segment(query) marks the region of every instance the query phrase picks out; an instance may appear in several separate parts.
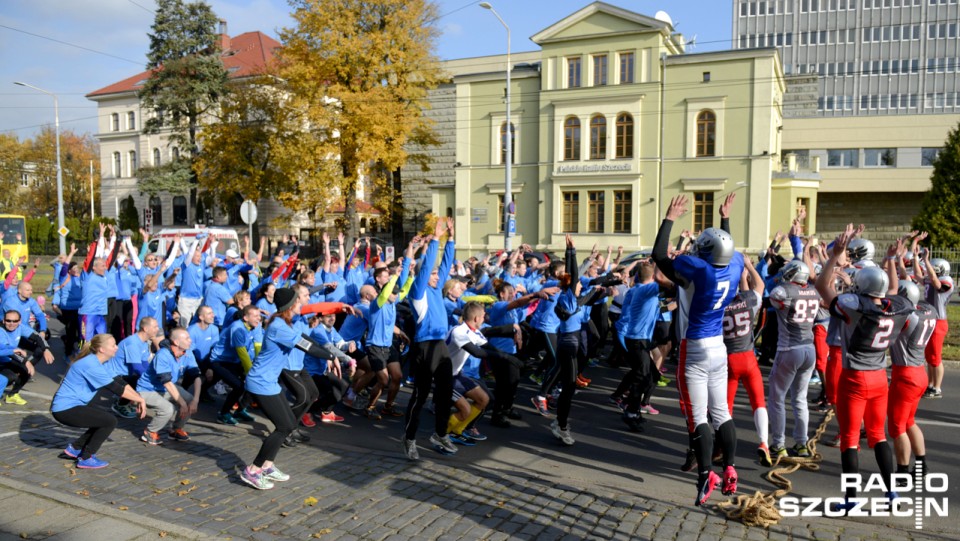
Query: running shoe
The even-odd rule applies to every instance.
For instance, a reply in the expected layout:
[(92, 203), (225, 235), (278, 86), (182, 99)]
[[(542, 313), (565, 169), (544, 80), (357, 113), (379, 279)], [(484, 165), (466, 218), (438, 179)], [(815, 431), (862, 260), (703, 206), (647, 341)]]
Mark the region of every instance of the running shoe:
[(402, 449), (404, 454), (409, 460), (414, 461), (419, 460), (419, 455), (416, 444), (416, 440), (412, 440), (402, 439)]
[(303, 414), (301, 418), (301, 422), (304, 427), (311, 428), (316, 427), (316, 423), (311, 413), (308, 412)]
[(657, 386), (660, 387), (665, 387), (669, 385), (670, 381), (669, 379), (663, 376), (661, 376), (659, 380), (657, 382)]
[(830, 447), (834, 447), (835, 448), (840, 447), (841, 443), (841, 439), (839, 434), (838, 434), (831, 439), (825, 441), (824, 444)]
[(159, 433), (149, 431), (148, 429), (145, 429), (141, 437), (141, 440), (151, 445), (157, 446), (163, 443), (160, 437)]
[(274, 488), (274, 483), (272, 482), (263, 475), (263, 471), (256, 473), (251, 472), (250, 465), (241, 472), (240, 477), (242, 481), (259, 490), (268, 490)]
[(278, 470), (274, 465), (269, 468), (263, 469), (261, 472), (262, 477), (270, 481), (277, 482), (285, 482), (290, 480), (290, 476)]
[(234, 426), (238, 424), (238, 420), (229, 412), (223, 413), (218, 414), (216, 419), (218, 423), (227, 425)]
[(621, 418), (628, 427), (631, 432), (643, 432), (642, 419), (639, 415), (624, 412)]
[(784, 447), (780, 446), (774, 446), (769, 449), (772, 458), (775, 460), (779, 458), (784, 458), (789, 457), (789, 453)]
[(382, 420), (382, 415), (373, 407), (368, 407), (365, 411), (366, 417), (374, 421), (378, 421)]
[(484, 441), (488, 439), (486, 435), (482, 434), (475, 426), (465, 431), (464, 434), (477, 441)]
[(297, 428), (291, 432), (290, 436), (299, 442), (304, 443), (309, 442), (311, 438), (308, 434)]
[(20, 396), (19, 393), (14, 393), (6, 396), (5, 401), (8, 404), (22, 405), (26, 405), (27, 401)]
[(64, 449), (63, 453), (67, 456), (71, 458), (76, 458), (80, 457), (82, 450), (74, 448), (71, 443)]
[(844, 503), (833, 503), (831, 506), (832, 511), (837, 512), (846, 512), (852, 510), (857, 506), (857, 502), (845, 499)]
[(522, 414), (515, 407), (511, 407), (506, 414), (507, 418), (513, 420), (518, 420), (522, 419)]
[(697, 485), (698, 494), (695, 503), (696, 506), (701, 506), (707, 501), (715, 488), (719, 487), (722, 483), (721, 477), (711, 470), (706, 476), (703, 476), (698, 480)]
[(600, 359), (596, 358), (595, 358), (588, 360), (588, 367), (596, 367), (600, 365)]
[(658, 415), (660, 412), (651, 405), (641, 406), (641, 413), (651, 415)]
[(808, 447), (804, 444), (797, 443), (792, 449), (794, 456), (804, 458), (808, 458), (812, 456)]
[(566, 446), (570, 446), (574, 445), (575, 441), (572, 435), (569, 427), (561, 429), (556, 419), (551, 424), (550, 428), (554, 436)]
[(235, 419), (242, 422), (252, 422), (256, 419), (248, 412), (246, 408), (239, 408), (232, 413)]
[(586, 377), (581, 374), (577, 376), (579, 377), (577, 378), (583, 381), (588, 384), (592, 383), (592, 379)]
[(611, 404), (621, 408), (622, 409), (623, 398), (619, 396), (615, 395), (611, 395), (608, 399)]
[(189, 434), (182, 428), (176, 428), (169, 431), (169, 437), (174, 440), (183, 442), (191, 440)]
[(536, 396), (531, 398), (532, 403), (534, 407), (542, 416), (547, 417), (551, 417), (552, 415), (549, 411), (547, 404), (547, 401), (545, 397)]
[(345, 419), (334, 412), (330, 411), (331, 412), (324, 412), (320, 415), (320, 419), (322, 423), (332, 423), (343, 422)]
[[(942, 398), (942, 390), (940, 389), (930, 388), (923, 394), (922, 398), (937, 399)], [(8, 402), (9, 404), (9, 397)], [(18, 396), (20, 395), (15, 395)]]
[(88, 459), (81, 459), (77, 461), (77, 468), (84, 469), (98, 469), (103, 468), (109, 465), (109, 463), (105, 461), (98, 459), (95, 455), (91, 455)]
[(380, 412), (382, 416), (389, 417), (402, 417), (406, 414), (399, 409), (393, 404), (386, 404), (381, 408)]
[(814, 373), (811, 377), (809, 381), (809, 385), (812, 386), (818, 386), (822, 385), (822, 381), (818, 374)]
[(458, 449), (454, 446), (449, 437), (445, 435), (442, 437), (435, 433), (430, 438), (430, 442), (433, 446), (435, 450), (444, 455), (452, 455), (457, 453)]
[(117, 402), (115, 402), (111, 405), (111, 409), (117, 416), (128, 419), (135, 418), (137, 415), (136, 411), (130, 411), (129, 405), (122, 405)]
[(415, 378), (409, 376), (403, 381), (403, 385), (410, 387), (414, 385), (415, 383)]
[(447, 435), (447, 436), (451, 442), (461, 445), (468, 446), (475, 446), (477, 442), (472, 438), (464, 434), (459, 434), (451, 433)]
[(773, 465), (771, 457), (770, 452), (766, 443), (761, 443), (758, 448), (757, 452), (761, 465), (766, 467), (770, 467)]
[(543, 381), (543, 376), (532, 372), (528, 378), (531, 382), (537, 385), (542, 385)]
[(681, 465), (680, 470), (684, 472), (688, 472), (693, 470), (697, 463), (696, 452), (692, 449), (687, 449), (686, 453), (685, 462)]
[(344, 396), (341, 401), (347, 407), (352, 410), (359, 411), (363, 411), (365, 408), (364, 400), (360, 397), (356, 395), (351, 396)]
[(731, 495), (737, 492), (737, 474), (733, 466), (727, 466), (724, 471), (722, 483), (722, 495)]

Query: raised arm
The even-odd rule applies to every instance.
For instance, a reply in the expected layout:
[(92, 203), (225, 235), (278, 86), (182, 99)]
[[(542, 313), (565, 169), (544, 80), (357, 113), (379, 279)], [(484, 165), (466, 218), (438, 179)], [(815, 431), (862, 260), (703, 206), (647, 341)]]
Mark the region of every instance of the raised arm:
[(721, 223), (720, 228), (729, 234), (731, 234), (729, 219), (730, 213), (737, 194), (734, 192), (728, 194), (721, 205), (719, 210), (721, 219)]
[(816, 289), (820, 293), (825, 305), (830, 306), (838, 295), (835, 287), (834, 278), (834, 270), (838, 265), (840, 258), (844, 256), (846, 251), (847, 246), (854, 237), (854, 229), (852, 224), (848, 224), (843, 232), (834, 241), (830, 257), (824, 265), (821, 273), (818, 277), (816, 283)]
[(682, 195), (678, 195), (672, 199), (657, 234), (652, 254), (654, 261), (665, 277), (676, 284), (685, 285), (685, 281), (681, 282), (674, 269), (672, 260), (669, 256), (669, 245), (672, 226), (675, 220), (687, 212), (687, 206), (688, 200), (686, 196)]

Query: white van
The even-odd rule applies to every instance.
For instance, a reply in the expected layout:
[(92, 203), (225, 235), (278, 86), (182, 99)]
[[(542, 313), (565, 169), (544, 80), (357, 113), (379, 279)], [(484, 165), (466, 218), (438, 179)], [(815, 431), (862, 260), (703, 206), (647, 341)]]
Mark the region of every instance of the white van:
[(198, 234), (206, 233), (218, 241), (217, 250), (218, 256), (222, 259), (227, 250), (234, 250), (240, 253), (240, 246), (237, 232), (233, 229), (219, 228), (211, 228), (200, 226), (192, 228), (165, 228), (152, 235), (148, 243), (148, 251), (165, 257), (172, 243), (178, 235), (188, 240), (194, 239)]

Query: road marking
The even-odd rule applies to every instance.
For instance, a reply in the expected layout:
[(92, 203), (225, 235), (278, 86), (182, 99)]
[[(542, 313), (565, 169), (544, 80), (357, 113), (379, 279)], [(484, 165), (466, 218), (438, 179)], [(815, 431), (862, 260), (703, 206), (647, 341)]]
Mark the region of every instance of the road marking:
[(43, 394), (34, 392), (21, 390), (20, 393), (29, 397), (33, 397), (47, 400), (52, 402), (53, 397), (48, 395)]
[(0, 439), (12, 436), (14, 436), (26, 433), (40, 431), (50, 430), (53, 427), (48, 426), (42, 427), (26, 429), (10, 432), (0, 433)]

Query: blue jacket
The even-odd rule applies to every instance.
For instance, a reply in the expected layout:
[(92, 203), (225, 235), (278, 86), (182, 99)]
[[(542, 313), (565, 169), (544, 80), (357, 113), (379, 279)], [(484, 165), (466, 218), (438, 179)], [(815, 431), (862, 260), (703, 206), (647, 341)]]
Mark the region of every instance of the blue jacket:
[(445, 339), (449, 329), (442, 291), (442, 284), (447, 278), (454, 259), (455, 245), (453, 240), (449, 240), (446, 244), (442, 259), (437, 271), (439, 276), (439, 281), (436, 287), (430, 287), (428, 283), (433, 269), (439, 247), (438, 241), (434, 238), (429, 244), (421, 263), (417, 269), (417, 273), (409, 294), (416, 319), (416, 332), (414, 340), (420, 342)]

